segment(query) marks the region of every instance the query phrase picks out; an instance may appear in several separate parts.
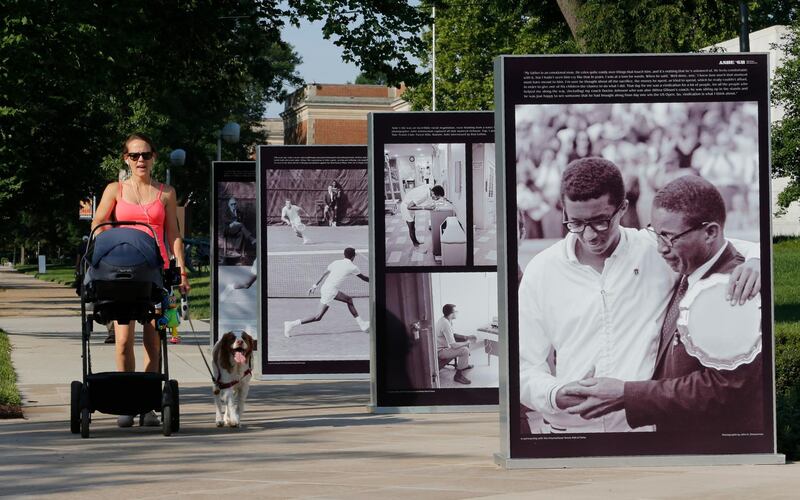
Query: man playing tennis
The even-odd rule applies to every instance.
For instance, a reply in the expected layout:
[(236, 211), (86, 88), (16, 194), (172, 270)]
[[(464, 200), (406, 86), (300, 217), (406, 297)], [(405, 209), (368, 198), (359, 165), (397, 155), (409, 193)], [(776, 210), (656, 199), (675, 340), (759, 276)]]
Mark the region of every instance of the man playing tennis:
[(286, 199), (285, 204), (281, 212), (281, 220), (290, 226), (291, 226), (297, 236), (303, 240), (303, 244), (307, 244), (310, 242), (304, 234), (306, 227), (302, 222), (300, 214), (301, 211), (307, 213), (302, 207), (293, 204), (290, 199)]
[(287, 338), (291, 336), (291, 330), (298, 325), (321, 321), (334, 300), (346, 303), (349, 310), (362, 331), (367, 331), (369, 327), (369, 321), (360, 318), (351, 297), (339, 290), (343, 283), (348, 276), (355, 276), (365, 282), (369, 282), (369, 278), (361, 273), (360, 269), (353, 263), (356, 253), (355, 249), (349, 247), (344, 250), (344, 258), (331, 263), (320, 278), (308, 291), (309, 295), (313, 294), (319, 287), (320, 291), (320, 306), (316, 315), (304, 319), (284, 322), (284, 334)]

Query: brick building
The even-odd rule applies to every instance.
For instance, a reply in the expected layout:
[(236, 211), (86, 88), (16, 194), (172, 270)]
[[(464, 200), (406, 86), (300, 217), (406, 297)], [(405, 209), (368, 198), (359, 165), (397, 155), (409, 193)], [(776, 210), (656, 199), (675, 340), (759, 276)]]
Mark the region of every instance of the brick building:
[(371, 112), (383, 112), (410, 111), (410, 105), (401, 98), (406, 87), (395, 88), (377, 85), (340, 84), (309, 84), (299, 89), (289, 96), (285, 103), (285, 110), (280, 114), (283, 120), (285, 144), (367, 144), (367, 115)]

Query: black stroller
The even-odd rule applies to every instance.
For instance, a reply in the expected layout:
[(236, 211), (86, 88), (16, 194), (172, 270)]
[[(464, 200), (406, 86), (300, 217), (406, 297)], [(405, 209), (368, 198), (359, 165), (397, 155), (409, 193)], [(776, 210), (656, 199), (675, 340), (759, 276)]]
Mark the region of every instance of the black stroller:
[[(161, 412), (163, 433), (166, 437), (179, 430), (180, 423), (178, 382), (169, 378), (166, 329), (161, 318), (171, 287), (179, 283), (179, 270), (172, 264), (168, 270), (164, 270), (155, 231), (144, 223), (119, 221), (102, 224), (92, 231), (80, 268), (82, 329), (82, 356), (83, 380), (71, 383), (71, 409), (70, 430), (88, 438), (91, 415), (95, 411), (117, 415), (139, 415), (155, 410)], [(161, 346), (160, 373), (136, 372), (92, 372), (90, 343), (93, 321), (103, 325), (111, 321), (126, 323), (134, 320), (144, 324), (155, 319)], [(131, 226), (146, 226), (153, 236)], [(92, 311), (87, 313), (87, 304), (92, 304)], [(98, 233), (98, 228), (113, 226)]]

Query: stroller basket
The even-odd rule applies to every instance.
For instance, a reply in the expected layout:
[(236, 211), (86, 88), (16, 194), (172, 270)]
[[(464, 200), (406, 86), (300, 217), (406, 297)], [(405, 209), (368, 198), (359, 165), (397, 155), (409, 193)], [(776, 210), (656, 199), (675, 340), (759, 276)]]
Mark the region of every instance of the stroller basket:
[(135, 372), (102, 372), (87, 375), (87, 385), (91, 388), (92, 396), (89, 406), (90, 410), (104, 413), (122, 415), (135, 415), (162, 408), (162, 389), (163, 375), (159, 373)]
[(97, 322), (103, 324), (115, 320), (121, 323), (125, 323), (135, 320), (145, 322), (155, 318), (155, 304), (160, 304), (164, 295), (163, 262), (156, 240), (145, 232), (135, 229), (123, 227), (114, 227), (97, 235), (84, 258), (85, 274), (83, 283), (86, 302), (94, 303), (94, 317)]

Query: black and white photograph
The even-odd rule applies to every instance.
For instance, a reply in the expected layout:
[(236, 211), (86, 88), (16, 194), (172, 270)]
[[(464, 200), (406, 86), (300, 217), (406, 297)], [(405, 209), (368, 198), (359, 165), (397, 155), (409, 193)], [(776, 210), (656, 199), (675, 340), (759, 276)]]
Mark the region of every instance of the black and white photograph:
[(495, 147), (494, 143), (484, 143), (482, 144), (472, 144), (472, 185), (473, 263), (477, 266), (497, 266), (497, 233)]
[[(520, 405), (510, 408), (511, 423), (525, 457), (607, 455), (636, 451), (728, 453), (768, 446), (771, 419), (769, 328), (762, 315), (762, 301), (769, 303), (769, 241), (762, 224), (764, 193), (765, 130), (762, 113), (765, 100), (751, 91), (751, 99), (612, 102), (606, 99), (568, 103), (507, 103), (505, 113), (513, 113), (513, 130), (506, 130), (505, 161), (513, 160), (505, 185), (507, 216), (517, 223), (507, 225), (509, 265), (504, 271), (511, 303), (510, 340), (511, 386)], [(525, 436), (559, 434), (623, 436), (630, 432), (640, 436), (567, 445), (532, 446)], [(576, 58), (592, 68), (585, 73), (594, 79), (597, 60)], [(642, 58), (650, 69), (666, 58)], [(685, 60), (700, 67), (712, 60)], [(650, 89), (662, 74), (653, 70)], [(738, 442), (725, 436), (753, 436)]]
[[(658, 357), (659, 328), (670, 315), (671, 292), (681, 275), (694, 285), (707, 273), (729, 273), (748, 256), (759, 267), (757, 104), (750, 102), (615, 104), (519, 106), (517, 110), (517, 195), (522, 238), (519, 253), (520, 267), (524, 270), (520, 287), (520, 400), (531, 411), (527, 413), (530, 433), (655, 431), (659, 427), (699, 430), (700, 425), (687, 415), (681, 425), (675, 413), (655, 415), (652, 388), (637, 386), (635, 381), (647, 381), (655, 372), (676, 370)], [(728, 431), (755, 431), (763, 426), (760, 381), (760, 318), (758, 307), (735, 307), (754, 316), (752, 330), (741, 333), (745, 345), (740, 355), (746, 360), (724, 382), (739, 388), (728, 390), (728, 403), (714, 410), (720, 414), (737, 413), (726, 429), (721, 418), (707, 423)], [(632, 393), (619, 409), (579, 400), (609, 389), (602, 384)], [(683, 370), (696, 363), (709, 368), (704, 358), (682, 356)], [(598, 278), (609, 280), (600, 298), (596, 292)], [(601, 321), (609, 310), (616, 310), (613, 324)], [(615, 271), (605, 260), (613, 256), (620, 265)], [(614, 336), (613, 349), (603, 336)], [(702, 391), (697, 381), (691, 391)], [(711, 397), (711, 391), (693, 397)], [(611, 306), (601, 307), (604, 296)], [(731, 262), (723, 267), (722, 258)], [(724, 353), (707, 354), (716, 358)]]
[[(393, 346), (388, 368), (392, 374), (389, 389), (406, 390), (485, 388), (497, 388), (499, 382), (497, 304), (497, 274), (492, 272), (458, 273), (394, 273), (386, 275), (387, 293), (387, 327), (378, 331), (387, 336), (389, 345)], [(398, 324), (407, 325), (407, 328), (396, 328)]]
[(384, 149), (384, 174), (386, 267), (421, 266), (463, 266), (467, 264), (467, 203), (470, 197), (467, 188), (466, 144), (385, 144)]
[(257, 265), (256, 254), (257, 232), (257, 210), (254, 162), (244, 165), (238, 164), (215, 164), (215, 171), (219, 170), (217, 178), (248, 178), (253, 180), (219, 181), (215, 183), (215, 230), (216, 236), (215, 289), (215, 330), (217, 334), (235, 330), (244, 330), (257, 339)]
[[(300, 158), (294, 164), (304, 168), (287, 168), (292, 161), (279, 159), (284, 152), (275, 153), (275, 148), (264, 148), (273, 152), (275, 169), (262, 166), (261, 188), (263, 192), (262, 222), (265, 240), (262, 250), (265, 260), (262, 267), (267, 286), (262, 288), (266, 313), (267, 359), (264, 364), (275, 373), (283, 366), (305, 366), (314, 373), (313, 364), (357, 361), (364, 365), (369, 358), (370, 311), (369, 306), (369, 269), (367, 172), (364, 164), (349, 167), (308, 168), (308, 161), (321, 161)], [(294, 156), (302, 154), (297, 147), (291, 147)], [(301, 148), (311, 150), (305, 154), (313, 157), (315, 148)]]

